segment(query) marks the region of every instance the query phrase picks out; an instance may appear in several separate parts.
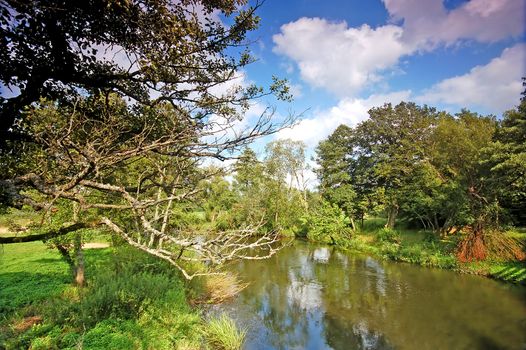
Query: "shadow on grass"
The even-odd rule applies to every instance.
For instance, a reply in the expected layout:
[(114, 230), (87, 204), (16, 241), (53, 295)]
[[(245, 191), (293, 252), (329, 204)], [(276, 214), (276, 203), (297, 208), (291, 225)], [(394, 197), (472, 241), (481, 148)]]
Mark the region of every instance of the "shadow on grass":
[(526, 265), (522, 264), (515, 264), (508, 266), (504, 266), (495, 270), (491, 273), (493, 277), (503, 280), (522, 284), (526, 284)]
[(62, 258), (58, 257), (56, 258), (43, 258), (32, 260), (31, 261), (35, 263), (40, 263), (44, 264), (55, 263), (63, 262), (64, 260)]
[[(73, 279), (63, 259), (57, 253), (56, 257), (42, 257), (43, 252), (36, 252), (34, 257), (28, 256), (23, 254), (18, 256), (14, 255), (10, 256), (10, 263), (15, 265), (18, 271), (10, 271), (0, 272), (0, 315), (6, 317), (18, 309), (31, 305), (35, 305), (60, 294), (72, 283)], [(113, 251), (110, 249), (93, 249), (85, 252), (86, 268), (86, 274), (88, 278), (95, 273), (97, 265), (108, 258)], [(49, 254), (49, 251), (44, 251), (45, 254)]]

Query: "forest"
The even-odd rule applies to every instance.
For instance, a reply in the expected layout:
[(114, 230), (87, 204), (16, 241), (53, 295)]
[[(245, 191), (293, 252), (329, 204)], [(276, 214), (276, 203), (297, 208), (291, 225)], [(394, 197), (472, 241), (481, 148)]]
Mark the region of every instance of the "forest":
[[(235, 84), (238, 72), (255, 60), (248, 50), (248, 34), (259, 26), (258, 3), (250, 5), (241, 0), (211, 1), (114, 1), (92, 0), (79, 4), (43, 0), (34, 2), (5, 1), (0, 4), (0, 76), (2, 84), (20, 92), (15, 97), (0, 97), (0, 314), (0, 348), (60, 349), (64, 348), (109, 349), (241, 349), (247, 332), (227, 315), (208, 313), (207, 308), (233, 298), (250, 284), (228, 268), (241, 260), (247, 264), (274, 257), (298, 240), (378, 258), (490, 277), (513, 285), (526, 283), (526, 89), (517, 99), (517, 106), (498, 115), (481, 115), (466, 109), (453, 113), (407, 101), (396, 104), (386, 103), (369, 110), (367, 119), (355, 125), (340, 125), (310, 153), (304, 142), (274, 137), (279, 131), (296, 125), (302, 114), (278, 115), (275, 105), (294, 103), (288, 81), (272, 76), (267, 87)], [(248, 123), (241, 122), (255, 101), (273, 101)], [(214, 20), (218, 12), (224, 20)]]

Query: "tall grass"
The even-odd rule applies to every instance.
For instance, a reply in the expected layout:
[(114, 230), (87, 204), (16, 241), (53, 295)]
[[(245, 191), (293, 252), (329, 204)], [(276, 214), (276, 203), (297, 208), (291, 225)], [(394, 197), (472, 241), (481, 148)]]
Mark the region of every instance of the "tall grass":
[(246, 337), (246, 330), (238, 328), (233, 320), (225, 314), (221, 314), (220, 316), (209, 321), (205, 331), (205, 335), (209, 344), (211, 345), (213, 349), (222, 350), (237, 350), (241, 349)]

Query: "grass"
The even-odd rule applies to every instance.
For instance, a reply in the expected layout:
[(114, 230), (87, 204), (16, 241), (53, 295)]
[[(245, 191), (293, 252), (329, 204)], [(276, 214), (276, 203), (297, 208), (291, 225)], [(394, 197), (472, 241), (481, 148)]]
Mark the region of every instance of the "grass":
[(205, 333), (208, 340), (213, 349), (224, 350), (238, 350), (242, 348), (246, 335), (246, 330), (239, 330), (232, 319), (224, 314), (209, 321)]
[(23, 348), (44, 349), (200, 349), (204, 347), (230, 349), (236, 349), (245, 334), (223, 319), (206, 323), (203, 319), (199, 310), (191, 308), (187, 302), (186, 284), (171, 266), (146, 254), (127, 247), (85, 250), (87, 287), (80, 289), (70, 285), (71, 279), (67, 264), (63, 262), (57, 252), (49, 249), (41, 242), (5, 245), (1, 249), (0, 260), (0, 349), (18, 349)]
[(7, 228), (13, 225), (21, 226), (26, 227), (33, 223), (38, 222), (41, 217), (39, 213), (33, 211), (17, 210), (19, 209), (10, 208), (7, 213), (0, 215), (0, 227), (4, 227)]
[[(386, 259), (411, 263), (424, 266), (456, 270), (460, 272), (482, 275), (508, 282), (526, 284), (526, 263), (517, 261), (506, 261), (496, 258), (490, 258), (482, 262), (459, 263), (455, 257), (456, 241), (457, 237), (451, 237), (441, 238), (430, 232), (405, 228), (403, 222), (398, 228), (394, 235), (384, 230), (385, 219), (379, 218), (370, 218), (364, 222), (363, 226), (359, 225), (359, 230), (344, 247), (348, 249), (370, 254)], [(526, 243), (526, 228), (508, 230), (505, 234)]]
[(29, 243), (5, 245), (0, 247), (0, 314), (5, 316), (22, 307), (38, 303), (43, 300), (60, 294), (68, 287), (71, 281), (68, 265), (62, 260), (58, 251), (49, 249), (41, 242), (33, 242)]
[[(126, 246), (115, 248), (85, 250), (87, 287), (80, 289), (73, 286), (69, 267), (56, 250), (50, 249), (41, 241), (0, 246), (0, 349), (125, 349), (239, 349), (244, 337), (244, 332), (239, 331), (232, 322), (224, 318), (207, 322), (202, 318), (200, 310), (191, 308), (187, 301), (187, 285), (176, 270), (168, 264), (153, 257)], [(0, 234), (11, 235), (17, 228), (29, 226), (39, 220), (39, 216), (27, 211), (11, 210), (6, 214), (0, 215)], [(108, 236), (103, 232), (96, 230), (84, 230), (83, 236), (87, 241), (108, 242)], [(30, 234), (29, 230), (21, 234)], [(221, 289), (213, 287), (215, 292)]]

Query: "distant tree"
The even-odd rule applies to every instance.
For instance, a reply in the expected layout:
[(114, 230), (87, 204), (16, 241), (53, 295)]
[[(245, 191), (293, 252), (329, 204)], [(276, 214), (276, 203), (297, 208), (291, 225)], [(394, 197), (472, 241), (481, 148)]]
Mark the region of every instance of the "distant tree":
[(486, 211), (490, 208), (489, 203), (494, 203), (495, 198), (487, 186), (485, 171), (480, 165), (483, 149), (489, 145), (495, 131), (496, 122), (494, 117), (483, 117), (463, 109), (455, 118), (448, 116), (441, 118), (433, 134), (433, 153), (431, 154), (432, 162), (443, 180), (442, 189), (443, 196), (442, 210), (438, 210), (443, 231), (447, 231), (449, 227), (470, 225), (482, 229), (495, 221), (495, 215)]
[(394, 107), (389, 103), (381, 107), (374, 108), (369, 111), (370, 118), (358, 125), (355, 130), (356, 140), (351, 158), (360, 160), (357, 164), (368, 164), (370, 169), (368, 181), (370, 185), (382, 190), (388, 219), (386, 226), (390, 228), (394, 227), (401, 203), (403, 188), (412, 182), (415, 168), (426, 162), (425, 151), (429, 143), (428, 136), (436, 118), (436, 111), (431, 108), (418, 106), (413, 103), (402, 102)]
[(351, 175), (351, 169), (355, 170), (355, 175), (359, 172), (351, 163), (352, 144), (353, 130), (349, 127), (345, 125), (340, 125), (327, 139), (320, 142), (316, 149), (316, 161), (319, 166), (315, 171), (319, 180), (319, 191), (324, 198), (331, 203), (335, 204), (346, 212), (350, 219), (354, 230), (355, 228), (353, 217), (365, 211), (360, 206), (363, 202), (358, 198), (356, 190), (358, 181), (356, 177)]
[(290, 139), (271, 141), (266, 147), (265, 151), (266, 155), (265, 159), (266, 169), (267, 173), (273, 178), (279, 181), (288, 182), (289, 187), (294, 186), (299, 189), (304, 190), (306, 189), (305, 171), (307, 167), (305, 161), (305, 151), (306, 145), (301, 141), (294, 141)]
[(514, 224), (521, 225), (526, 225), (526, 101), (523, 97), (519, 106), (504, 113), (503, 118), (498, 124), (492, 141), (486, 149), (484, 149), (481, 165), (488, 168), (487, 180), (488, 182), (488, 187), (492, 189), (498, 198), (499, 204), (504, 210)]
[(308, 210), (307, 191), (304, 173), (306, 172), (305, 153), (305, 144), (300, 141), (295, 141), (288, 139), (283, 140), (278, 140), (268, 143), (265, 149), (264, 170), (268, 178), (265, 183), (266, 201), (266, 205), (268, 216), (268, 223), (276, 229), (296, 231), (299, 223), (299, 219), (302, 213)]
[(227, 222), (228, 221), (229, 212), (238, 198), (232, 188), (230, 182), (226, 180), (223, 174), (224, 172), (212, 168), (208, 170), (217, 174), (213, 175), (201, 182), (199, 186), (201, 190), (201, 201), (206, 213), (207, 219), (214, 225), (219, 228), (226, 229), (231, 228)]
[(255, 189), (259, 189), (263, 181), (263, 170), (264, 172), (263, 164), (257, 159), (257, 155), (252, 149), (247, 147), (242, 152), (234, 167), (235, 173), (235, 188), (242, 193), (240, 194), (246, 195)]

